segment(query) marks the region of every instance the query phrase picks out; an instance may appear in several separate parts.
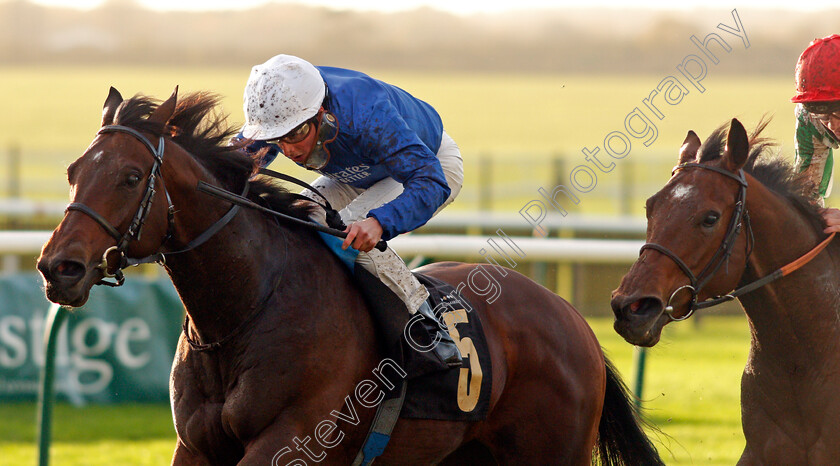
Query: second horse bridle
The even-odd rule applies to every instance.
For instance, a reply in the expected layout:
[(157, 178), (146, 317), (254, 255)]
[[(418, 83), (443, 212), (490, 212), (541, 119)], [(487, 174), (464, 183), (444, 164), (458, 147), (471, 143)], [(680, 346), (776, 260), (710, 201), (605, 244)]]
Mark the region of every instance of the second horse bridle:
[[(731, 255), (738, 235), (745, 225), (750, 238), (752, 238), (752, 232), (749, 220), (749, 216), (745, 209), (747, 183), (743, 170), (739, 170), (737, 175), (725, 169), (693, 162), (681, 164), (674, 168), (672, 175), (680, 170), (688, 168), (700, 168), (716, 172), (734, 180), (739, 183), (739, 190), (737, 195), (733, 213), (725, 235), (721, 244), (713, 256), (699, 274), (695, 275), (682, 259), (664, 246), (654, 243), (646, 243), (641, 247), (640, 254), (647, 249), (658, 251), (673, 261), (690, 280), (690, 284), (679, 287), (671, 295), (664, 311), (671, 320), (678, 321), (684, 320), (691, 316), (695, 310), (715, 305), (735, 298), (731, 294), (715, 298), (711, 301), (697, 302), (698, 296), (701, 290), (712, 278)], [(689, 310), (684, 316), (674, 317), (672, 302), (678, 293), (687, 289), (691, 294), (691, 299), (689, 303)], [(751, 241), (747, 243), (747, 257), (750, 253)]]
[[(765, 276), (724, 295), (714, 297), (702, 302), (697, 302), (700, 291), (711, 279), (731, 255), (738, 235), (745, 225), (748, 236), (747, 240), (745, 261), (749, 259), (754, 242), (753, 234), (746, 206), (746, 195), (747, 183), (743, 170), (739, 170), (737, 175), (722, 168), (692, 162), (681, 164), (674, 168), (672, 175), (684, 168), (700, 168), (714, 171), (737, 181), (739, 185), (735, 208), (726, 233), (722, 242), (715, 254), (696, 277), (689, 267), (675, 254), (665, 247), (655, 243), (647, 243), (642, 246), (640, 254), (646, 249), (651, 249), (659, 252), (672, 260), (690, 280), (690, 284), (679, 287), (671, 295), (663, 311), (673, 321), (685, 320), (693, 314), (695, 310), (707, 308), (732, 300), (785, 276), (804, 266), (820, 253), (834, 239), (835, 233), (831, 234), (808, 252), (793, 261)], [(689, 290), (692, 295), (688, 305), (688, 311), (684, 316), (674, 317), (672, 301), (681, 290)]]

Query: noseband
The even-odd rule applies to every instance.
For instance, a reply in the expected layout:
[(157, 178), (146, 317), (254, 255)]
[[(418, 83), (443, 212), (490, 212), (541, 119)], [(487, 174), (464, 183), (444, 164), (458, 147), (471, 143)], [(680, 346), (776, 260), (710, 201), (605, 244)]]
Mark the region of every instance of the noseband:
[[(739, 182), (739, 188), (733, 214), (723, 241), (714, 255), (699, 274), (695, 276), (689, 267), (674, 253), (665, 247), (655, 243), (646, 243), (641, 247), (640, 254), (648, 248), (659, 252), (672, 260), (690, 280), (690, 284), (679, 287), (672, 293), (663, 312), (673, 321), (685, 320), (693, 314), (695, 310), (715, 305), (736, 298), (733, 294), (716, 297), (712, 300), (701, 303), (697, 302), (699, 293), (717, 272), (723, 264), (727, 262), (733, 250), (737, 237), (744, 225), (751, 238), (752, 232), (749, 220), (749, 216), (745, 208), (747, 182), (743, 170), (739, 170), (737, 175), (720, 168), (692, 162), (679, 165), (673, 169), (672, 176), (681, 169), (692, 168), (699, 168), (713, 171)], [(678, 293), (687, 289), (691, 294), (688, 312), (683, 316), (677, 317), (673, 316), (673, 307), (672, 302)], [(750, 252), (750, 241), (747, 243), (747, 257)]]
[[(146, 190), (140, 202), (139, 207), (125, 233), (121, 233), (99, 213), (83, 203), (75, 202), (68, 205), (65, 212), (78, 211), (87, 215), (97, 222), (105, 231), (117, 241), (116, 245), (107, 249), (103, 254), (101, 263), (97, 267), (105, 277), (95, 284), (115, 287), (123, 284), (125, 279), (122, 269), (144, 263), (157, 263), (161, 265), (165, 264), (165, 256), (162, 252), (140, 259), (131, 259), (125, 255), (130, 241), (140, 241), (143, 227), (150, 212), (155, 191), (156, 180), (160, 173), (163, 162), (165, 142), (164, 137), (160, 135), (157, 148), (138, 131), (129, 127), (118, 125), (108, 125), (101, 128), (96, 135), (117, 132), (129, 134), (144, 144), (155, 158), (149, 174)], [(227, 213), (203, 233), (187, 245), (185, 249), (166, 254), (175, 254), (185, 252), (198, 246), (211, 237), (233, 218), (240, 208), (234, 204)], [(174, 235), (174, 216), (175, 210), (169, 194), (162, 184), (168, 204), (167, 219), (167, 232), (161, 244), (165, 244)], [(115, 251), (119, 257), (116, 265), (109, 264), (108, 256)], [(243, 197), (247, 194), (249, 184), (246, 182)], [(113, 282), (105, 280), (105, 278), (115, 278)], [(116, 270), (112, 273), (108, 270), (112, 267)]]

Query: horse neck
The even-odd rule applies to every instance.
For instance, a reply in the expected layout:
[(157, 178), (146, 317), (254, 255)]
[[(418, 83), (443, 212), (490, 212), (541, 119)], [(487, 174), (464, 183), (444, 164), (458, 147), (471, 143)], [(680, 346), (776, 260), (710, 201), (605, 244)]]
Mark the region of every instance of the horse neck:
[[(251, 209), (241, 208), (234, 218), (223, 228), (204, 243), (192, 250), (167, 256), (166, 268), (184, 304), (187, 314), (203, 341), (216, 341), (227, 335), (270, 300), (282, 288), (294, 288), (296, 276), (308, 274), (314, 266), (312, 262), (304, 260), (312, 246), (299, 239), (303, 233), (277, 224), (270, 218)], [(231, 205), (224, 201), (214, 199), (195, 190), (196, 178), (218, 186), (218, 182), (185, 152), (179, 159), (188, 167), (171, 170), (162, 169), (176, 211), (175, 222), (175, 239), (181, 246), (190, 242), (226, 214)]]
[[(838, 310), (840, 306), (840, 277), (832, 256), (834, 252), (830, 247), (800, 269), (740, 298), (750, 322), (754, 347), (760, 339), (763, 353), (771, 359), (782, 354), (788, 361), (798, 352), (802, 359), (812, 359), (818, 354), (834, 357), (835, 342), (840, 342), (840, 327), (838, 323)], [(755, 179), (750, 179), (747, 202), (755, 243), (741, 284), (761, 278), (804, 255), (819, 243), (823, 237), (810, 220), (787, 200), (768, 189)]]

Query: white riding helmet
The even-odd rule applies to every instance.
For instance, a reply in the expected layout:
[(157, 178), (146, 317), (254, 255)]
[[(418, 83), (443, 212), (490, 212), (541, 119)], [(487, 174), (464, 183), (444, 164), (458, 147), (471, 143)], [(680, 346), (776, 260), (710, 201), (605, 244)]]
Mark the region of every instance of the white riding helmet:
[(243, 136), (249, 139), (261, 140), (277, 138), (283, 136), (310, 118), (316, 115), (322, 104), (325, 94), (325, 83), (317, 69), (310, 63), (297, 57), (283, 54), (273, 57), (264, 63), (253, 67), (244, 92), (244, 110), (246, 122), (242, 129)]

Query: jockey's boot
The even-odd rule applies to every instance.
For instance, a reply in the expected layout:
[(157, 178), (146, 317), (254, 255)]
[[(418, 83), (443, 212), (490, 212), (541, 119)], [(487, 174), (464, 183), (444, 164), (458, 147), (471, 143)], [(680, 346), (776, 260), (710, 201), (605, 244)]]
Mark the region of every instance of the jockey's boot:
[[(343, 257), (338, 246), (342, 241), (334, 237), (321, 234), (324, 239), (345, 263), (352, 261), (350, 268), (366, 296), (368, 302), (380, 323), (386, 342), (387, 351), (393, 351), (403, 337), (408, 337), (407, 328), (411, 327), (411, 319), (418, 313), (424, 317), (420, 319), (431, 343), (437, 341), (433, 346), (424, 344), (423, 348), (432, 347), (428, 350), (413, 347), (417, 351), (432, 353), (426, 359), (437, 360), (434, 364), (441, 369), (460, 366), (462, 362), (460, 351), (447, 330), (447, 326), (436, 317), (428, 301), (429, 295), (428, 291), (411, 272), (406, 264), (390, 246), (384, 251), (373, 249), (367, 252), (357, 252), (354, 258), (352, 254)], [(323, 210), (317, 210), (318, 215), (312, 219), (326, 226), (326, 218)]]
[(458, 347), (446, 329), (446, 324), (440, 322), (438, 318), (434, 313), (427, 301), (424, 301), (416, 311), (426, 318), (423, 320), (424, 326), (429, 332), (430, 337), (434, 342), (436, 334), (440, 339), (435, 345), (433, 350), (438, 357), (449, 367), (458, 367), (462, 365), (462, 356)]
[[(427, 360), (437, 360), (436, 364), (441, 369), (458, 366), (462, 363), (459, 349), (448, 332), (446, 325), (436, 316), (427, 300), (429, 296), (428, 290), (422, 285), (408, 268), (404, 261), (390, 247), (383, 251), (374, 250), (364, 253), (359, 253), (355, 260), (355, 275), (360, 283), (369, 290), (378, 289), (380, 298), (372, 303), (374, 307), (388, 307), (390, 312), (397, 315), (385, 316), (386, 320), (394, 320), (406, 323), (398, 331), (403, 332), (412, 327), (411, 319), (418, 313), (424, 317), (420, 321), (430, 343), (422, 343), (424, 350), (413, 346), (414, 351), (428, 352)], [(372, 280), (366, 279), (360, 275), (361, 270), (365, 270)], [(386, 334), (394, 334), (395, 329), (389, 330), (385, 329)], [(399, 333), (401, 338), (404, 333)]]

